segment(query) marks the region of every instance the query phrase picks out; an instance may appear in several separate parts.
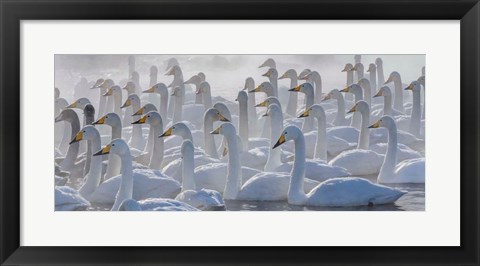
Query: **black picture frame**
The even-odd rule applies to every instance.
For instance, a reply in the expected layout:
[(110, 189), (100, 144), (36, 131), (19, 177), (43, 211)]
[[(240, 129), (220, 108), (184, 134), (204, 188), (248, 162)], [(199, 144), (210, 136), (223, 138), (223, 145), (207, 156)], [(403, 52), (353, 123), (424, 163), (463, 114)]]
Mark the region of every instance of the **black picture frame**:
[[(85, 0), (0, 0), (1, 23), (0, 120), (0, 261), (1, 265), (134, 265), (158, 264), (163, 265), (307, 265), (462, 265), (479, 265), (479, 195), (478, 168), (479, 92), (480, 4), (472, 0), (430, 0), (410, 1), (388, 0), (312, 0), (261, 0), (257, 1), (245, 0), (222, 1), (218, 0), (143, 0), (139, 1), (129, 0), (112, 1), (108, 0), (89, 1)], [(461, 247), (455, 247), (26, 247), (20, 246), (20, 102), (20, 20), (57, 20), (96, 20), (123, 19), (129, 20), (176, 19), (285, 19), (384, 20), (461, 20)]]

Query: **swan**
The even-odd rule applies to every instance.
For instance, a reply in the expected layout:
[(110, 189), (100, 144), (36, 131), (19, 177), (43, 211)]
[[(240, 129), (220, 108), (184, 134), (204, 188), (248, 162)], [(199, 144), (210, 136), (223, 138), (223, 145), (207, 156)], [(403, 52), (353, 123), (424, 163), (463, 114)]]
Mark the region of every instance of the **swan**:
[[(128, 81), (125, 85), (120, 91), (120, 101), (118, 102), (119, 106), (122, 104), (122, 90), (125, 90), (127, 93), (127, 99), (129, 95), (135, 94), (139, 95), (136, 92), (136, 86), (134, 82), (132, 81)], [(132, 113), (136, 110), (132, 110), (132, 108), (126, 108), (123, 121), (123, 125), (130, 125), (133, 120), (132, 119)], [(121, 115), (121, 113), (118, 114)]]
[[(150, 68), (150, 72), (149, 77), (150, 77), (149, 88), (150, 88), (155, 85), (158, 84), (158, 69), (156, 66), (152, 65)], [(158, 96), (154, 94), (149, 94), (149, 95), (148, 99), (150, 103), (158, 102)]]
[(79, 192), (74, 189), (67, 186), (55, 186), (55, 192), (54, 196), (55, 204), (55, 211), (83, 211), (90, 206), (90, 203), (79, 194)]
[[(298, 94), (294, 92), (290, 92), (289, 95), (288, 104), (287, 102), (286, 112), (289, 116), (294, 117), (296, 116), (297, 112), (298, 98)], [(298, 86), (298, 79), (297, 72), (293, 69), (289, 69), (278, 79), (283, 79), (290, 78), (290, 88), (294, 88), (294, 87)]]
[[(67, 150), (69, 141), (71, 140), (69, 134), (71, 130), (70, 127), (70, 123), (64, 122), (65, 123), (58, 122), (60, 123), (55, 123), (55, 143), (58, 143), (57, 149), (60, 154), (64, 154)], [(68, 102), (63, 98), (59, 98), (55, 100), (55, 117), (56, 117), (68, 106)], [(63, 123), (63, 128), (62, 126)]]
[[(352, 84), (341, 90), (340, 91), (340, 92), (351, 93), (354, 95), (354, 102), (357, 103), (358, 101), (363, 100), (363, 91), (362, 87), (357, 84)], [(351, 123), (350, 125), (356, 129), (360, 129), (361, 122), (361, 118), (359, 113), (355, 113), (352, 118)]]
[(161, 117), (159, 113), (155, 111), (150, 111), (138, 120), (131, 124), (149, 124), (151, 129), (154, 131), (149, 134), (153, 136), (153, 149), (149, 152), (150, 158), (148, 165), (149, 169), (161, 170), (161, 165), (163, 160), (164, 152), (164, 138), (155, 137), (160, 135), (163, 131), (163, 122)]
[[(136, 149), (139, 150), (143, 150), (145, 145), (145, 141), (143, 137), (142, 129), (142, 125), (132, 125), (132, 134), (130, 139), (128, 143), (131, 147)], [(130, 107), (132, 111), (132, 113), (137, 111), (141, 106), (141, 102), (139, 97), (135, 94), (130, 94), (127, 99), (121, 107), (122, 108)], [(141, 117), (137, 116), (133, 116), (133, 120), (137, 120)]]
[[(195, 91), (199, 91), (199, 86), (201, 82), (206, 81), (201, 79), (201, 77), (197, 75), (193, 75), (193, 76), (184, 82), (184, 84), (191, 84), (195, 85)], [(195, 100), (195, 104), (201, 104), (203, 103), (202, 94), (196, 93)]]
[(408, 192), (373, 183), (366, 179), (357, 177), (339, 178), (330, 179), (321, 183), (314, 188), (306, 195), (304, 187), (305, 159), (305, 142), (302, 131), (298, 127), (292, 126), (288, 126), (282, 133), (273, 148), (275, 148), (288, 141), (293, 140), (295, 145), (295, 158), (288, 189), (288, 203), (293, 205), (316, 206), (344, 207), (347, 206), (367, 206), (381, 204), (391, 204)]
[(196, 95), (200, 95), (202, 99), (203, 105), (205, 110), (212, 107), (212, 101), (210, 84), (208, 82), (204, 81), (202, 81), (199, 85), (198, 89), (196, 91)]
[[(73, 145), (69, 145), (65, 158), (57, 158), (55, 159), (59, 166), (61, 170), (70, 172), (70, 177), (73, 178), (83, 177), (84, 165), (85, 161), (76, 162), (79, 152), (79, 143), (74, 143)], [(70, 124), (71, 131), (70, 138), (72, 140), (80, 129), (80, 124), (78, 116), (76, 112), (71, 109), (65, 109), (55, 118), (55, 122), (59, 122), (64, 121)]]
[[(146, 144), (142, 154), (140, 155), (136, 158), (137, 162), (138, 162), (144, 165), (148, 165), (150, 160), (150, 156), (154, 146), (154, 140), (156, 136), (154, 132), (154, 127), (150, 127), (148, 133), (147, 143)], [(154, 104), (148, 103), (141, 108), (135, 112), (132, 116), (141, 116), (148, 113), (149, 112), (153, 111), (157, 112), (157, 109)], [(162, 121), (163, 123), (163, 118)]]
[(213, 131), (213, 125), (214, 121), (231, 122), (227, 118), (222, 115), (217, 109), (213, 108), (210, 108), (205, 112), (204, 117), (204, 130), (203, 128), (204, 136), (204, 142), (205, 150), (206, 154), (213, 158), (219, 159), (215, 143), (215, 141), (212, 135), (207, 133)]
[(122, 202), (119, 207), (118, 211), (199, 211), (198, 209), (191, 206), (183, 202), (178, 201), (170, 199), (154, 198), (147, 199), (138, 201), (134, 199), (127, 199)]
[(333, 121), (333, 125), (336, 126), (346, 126), (349, 124), (349, 120), (346, 118), (345, 109), (345, 101), (343, 96), (338, 89), (332, 89), (322, 100), (322, 102), (332, 99), (335, 99), (337, 102), (337, 109), (336, 116)]
[[(345, 87), (347, 87), (352, 84), (353, 84), (354, 80), (354, 67), (351, 63), (347, 63), (344, 68), (341, 72), (346, 72), (346, 74), (347, 74)], [(352, 99), (351, 95), (347, 94), (346, 96), (346, 100), (351, 101)]]
[[(239, 130), (239, 135), (242, 141), (242, 146), (243, 144), (242, 150), (246, 151), (248, 150), (249, 136), (248, 112), (248, 96), (246, 92), (244, 91), (239, 91), (236, 99), (234, 99), (238, 102), (239, 112), (239, 122), (238, 126)], [(213, 128), (209, 131), (212, 132)], [(254, 97), (253, 94), (252, 97)]]
[(276, 63), (274, 59), (270, 58), (267, 59), (267, 60), (258, 67), (259, 68), (267, 67), (276, 69)]
[[(254, 93), (263, 92), (267, 95), (265, 96), (268, 97), (274, 96), (274, 90), (272, 84), (269, 82), (263, 82), (253, 90), (248, 91), (248, 93)], [(261, 138), (262, 137), (266, 138), (270, 129), (270, 125), (269, 121), (265, 119), (264, 122), (263, 129), (261, 134)]]
[[(121, 109), (122, 103), (122, 91), (120, 87), (116, 85), (114, 85), (102, 96), (105, 97), (109, 97), (113, 96), (113, 112), (117, 114), (120, 117), (122, 117), (123, 113)], [(128, 124), (131, 123), (131, 117), (129, 117), (128, 118), (126, 112), (123, 120), (125, 125), (125, 121), (129, 121)], [(131, 112), (130, 115), (131, 116)]]
[(375, 94), (377, 90), (377, 68), (375, 64), (374, 63), (370, 63), (368, 68), (367, 71), (369, 74), (369, 80), (371, 85), (371, 89), (372, 89), (371, 93)]
[(274, 68), (269, 68), (267, 72), (262, 75), (269, 78), (269, 82), (272, 86), (273, 92), (273, 96), (278, 97), (278, 73), (276, 69)]
[(393, 71), (390, 75), (386, 82), (383, 84), (387, 84), (393, 82), (395, 90), (394, 91), (394, 108), (399, 111), (403, 113), (405, 112), (403, 102), (403, 91), (401, 77), (399, 73), (395, 71)]
[(330, 161), (329, 164), (333, 166), (338, 166), (344, 168), (353, 175), (369, 175), (378, 173), (382, 163), (384, 156), (370, 150), (369, 149), (370, 138), (369, 135), (369, 105), (363, 100), (356, 103), (349, 112), (359, 112), (361, 115), (361, 128), (358, 141), (357, 149), (344, 151)]
[(354, 66), (352, 70), (355, 71), (356, 71), (356, 77), (357, 77), (356, 79), (357, 83), (360, 79), (364, 78), (364, 65), (362, 63), (358, 62), (354, 65)]
[(315, 94), (314, 103), (320, 103), (322, 98), (322, 80), (320, 74), (316, 71), (311, 71), (300, 80), (308, 80), (312, 82), (309, 82), (315, 86), (315, 89), (314, 96)]
[(410, 118), (410, 123), (409, 127), (408, 132), (412, 134), (416, 137), (420, 137), (421, 123), (421, 102), (420, 104), (421, 98), (420, 100), (421, 94), (420, 96), (421, 90), (421, 85), (419, 81), (414, 81), (410, 83), (410, 85), (404, 90), (408, 90), (412, 91), (412, 95), (413, 101), (412, 110)]
[(372, 106), (371, 102), (372, 98), (371, 89), (371, 85), (369, 80), (365, 78), (362, 78), (358, 80), (357, 85), (361, 86), (363, 91), (363, 100), (364, 100), (370, 105), (368, 106)]
[(131, 75), (131, 80), (134, 84), (135, 86), (135, 90), (133, 94), (139, 94), (142, 90), (140, 84), (140, 76), (138, 72), (137, 71), (133, 71)]
[[(170, 85), (166, 86), (173, 89), (179, 86), (184, 92), (185, 85), (184, 84), (183, 74), (181, 69), (177, 61), (177, 64), (172, 66), (167, 72), (165, 75), (168, 76), (172, 76), (173, 74), (173, 80)], [(168, 106), (168, 115), (169, 117), (173, 117), (174, 108), (175, 108), (176, 103), (173, 98), (172, 100), (168, 101), (169, 105)], [(184, 102), (184, 98), (180, 100), (182, 100), (182, 105)], [(176, 62), (171, 62), (174, 63)]]
[(100, 89), (99, 103), (98, 114), (98, 118), (104, 115), (106, 111), (106, 98), (102, 96), (108, 91), (106, 90), (110, 88), (110, 87), (114, 85), (113, 80), (109, 79), (106, 80), (102, 79), (98, 79), (91, 89)]
[[(382, 86), (374, 96), (373, 95), (374, 98), (382, 96), (384, 97), (384, 102), (383, 115), (386, 115), (394, 117), (398, 116), (403, 115), (403, 113), (397, 110), (392, 107), (392, 94), (390, 88), (387, 86)], [(378, 112), (372, 112), (373, 117), (374, 116), (379, 116)]]
[(200, 104), (196, 105), (197, 104), (191, 104), (184, 106), (183, 104), (185, 96), (185, 92), (184, 87), (174, 87), (171, 95), (175, 104), (172, 121), (172, 125), (181, 121), (185, 120), (190, 122), (194, 124), (196, 128), (201, 128), (201, 124), (203, 116), (205, 110), (204, 106)]
[[(248, 97), (248, 117), (249, 125), (250, 135), (252, 135), (257, 132), (257, 119), (258, 121), (257, 113), (255, 107), (256, 103), (255, 102), (255, 98), (253, 95), (252, 97)], [(255, 82), (253, 78), (249, 77), (245, 79), (245, 84), (243, 90), (249, 91), (255, 89)]]
[[(277, 139), (279, 132), (281, 132), (283, 125), (283, 116), (281, 108), (276, 104), (271, 104), (264, 115), (270, 118), (271, 122), (270, 121), (271, 126), (270, 131), (270, 140)], [(269, 148), (268, 158), (265, 164), (264, 171), (273, 171), (282, 164), (281, 159), (281, 152), (279, 149), (275, 150), (270, 150)]]
[(111, 153), (121, 158), (121, 174), (111, 178), (100, 185), (90, 197), (92, 202), (109, 203), (113, 203), (112, 211), (117, 211), (124, 200), (132, 198), (138, 200), (153, 198), (174, 198), (180, 191), (181, 187), (179, 182), (171, 178), (164, 175), (159, 170), (145, 169), (133, 169), (130, 150), (126, 142), (121, 139), (116, 139), (94, 154), (94, 156), (106, 155)]
[(425, 158), (420, 158), (405, 160), (397, 164), (397, 130), (395, 122), (390, 116), (384, 116), (369, 127), (372, 128), (384, 127), (388, 130), (389, 138), (387, 152), (379, 173), (377, 180), (378, 183), (425, 183)]
[(197, 190), (194, 172), (194, 148), (193, 143), (189, 140), (184, 140), (181, 147), (182, 159), (182, 192), (176, 196), (175, 200), (186, 203), (194, 207), (202, 210), (206, 210), (212, 208), (217, 208), (221, 207), (225, 208), (225, 204), (221, 194), (217, 191), (208, 189), (201, 189)]
[[(287, 196), (287, 191), (289, 180), (289, 175), (284, 173), (270, 172), (262, 172), (253, 176), (242, 185), (242, 173), (239, 150), (238, 141), (235, 128), (232, 124), (227, 122), (223, 124), (215, 130), (210, 133), (213, 134), (220, 134), (226, 137), (229, 152), (228, 155), (228, 162), (226, 182), (223, 194), (223, 198), (227, 200), (247, 200), (268, 201), (285, 200)], [(305, 184), (307, 189), (314, 187), (318, 182), (306, 179)]]
[(168, 96), (168, 90), (167, 86), (163, 83), (157, 83), (151, 87), (147, 90), (143, 91), (143, 93), (152, 93), (159, 94), (160, 96), (160, 102), (157, 108), (161, 117), (162, 117), (163, 121), (167, 122), (168, 120), (167, 116)]
[(383, 68), (383, 60), (379, 57), (380, 58), (376, 58), (375, 63), (377, 70), (378, 82), (378, 86), (385, 84), (385, 80)]
[[(313, 87), (310, 83), (306, 82), (291, 89), (288, 91), (297, 92), (301, 92), (305, 94), (306, 103), (305, 108), (306, 109), (310, 108), (314, 103), (314, 94)], [(303, 123), (302, 127), (302, 131), (304, 132), (308, 132), (313, 130), (314, 129), (313, 124), (313, 118), (311, 117), (306, 117), (306, 118)]]

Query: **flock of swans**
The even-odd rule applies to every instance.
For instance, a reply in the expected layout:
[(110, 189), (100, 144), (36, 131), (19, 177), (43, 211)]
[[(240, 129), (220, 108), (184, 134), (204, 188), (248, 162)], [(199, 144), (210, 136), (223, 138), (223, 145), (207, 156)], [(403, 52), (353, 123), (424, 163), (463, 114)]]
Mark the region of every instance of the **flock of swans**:
[[(256, 86), (253, 78), (247, 76), (243, 90), (239, 90), (234, 102), (215, 95), (203, 72), (184, 80), (181, 66), (175, 58), (169, 59), (165, 75), (174, 77), (170, 85), (157, 82), (158, 67), (151, 67), (149, 89), (142, 90), (139, 83), (139, 75), (135, 70), (135, 57), (129, 59), (129, 79), (121, 86), (111, 79), (99, 78), (88, 90), (99, 91), (98, 104), (83, 96), (69, 103), (60, 96), (60, 90), (55, 88), (55, 185), (55, 210), (84, 210), (95, 203), (110, 205), (112, 211), (184, 211), (225, 210), (225, 201), (285, 201), (292, 205), (342, 207), (392, 204), (408, 192), (394, 187), (401, 183), (425, 183), (424, 105), (425, 69), (419, 70), (419, 78), (407, 84), (402, 83), (401, 74), (394, 71), (385, 79), (381, 57), (368, 65), (366, 78), (360, 56), (354, 56), (355, 63), (338, 66), (338, 71), (346, 72), (346, 83), (324, 94), (321, 73), (307, 68), (299, 73), (294, 69), (288, 69), (280, 76), (274, 59), (270, 58), (258, 67), (265, 68), (264, 80)], [(289, 79), (290, 87), (279, 87), (277, 82), (282, 79)], [(256, 101), (255, 95), (264, 95), (263, 101)], [(75, 188), (74, 182), (82, 184)]]

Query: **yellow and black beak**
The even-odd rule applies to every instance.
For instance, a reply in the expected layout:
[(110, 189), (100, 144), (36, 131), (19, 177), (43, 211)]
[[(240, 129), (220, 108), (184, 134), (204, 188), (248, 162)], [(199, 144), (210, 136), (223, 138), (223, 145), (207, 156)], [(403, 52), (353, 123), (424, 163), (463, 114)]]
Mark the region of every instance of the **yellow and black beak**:
[(412, 92), (414, 87), (413, 84), (410, 84), (409, 86), (404, 89), (405, 90), (412, 90)]
[(218, 116), (218, 120), (224, 122), (230, 122), (230, 120), (225, 117), (221, 114), (219, 112)]
[(144, 124), (146, 122), (147, 116), (148, 115), (144, 115), (142, 118), (134, 122), (131, 123), (133, 124)]
[(249, 93), (260, 92), (261, 92), (260, 87), (261, 86), (257, 86), (254, 90), (249, 91)]
[(125, 102), (120, 108), (124, 108), (130, 106), (131, 106), (131, 100), (129, 99), (128, 98)]
[(154, 93), (155, 88), (153, 87), (152, 87), (148, 89), (143, 91), (143, 93)]
[(392, 82), (393, 80), (390, 76), (387, 80), (387, 82), (386, 80), (384, 84), (386, 84)]
[(270, 72), (268, 71), (265, 73), (261, 75), (265, 77), (270, 77)]
[(261, 116), (265, 117), (269, 116), (268, 113), (268, 109), (267, 112)]
[(104, 124), (105, 122), (106, 116), (101, 117), (99, 120), (98, 120), (91, 125), (101, 124)]
[(347, 113), (347, 114), (351, 113), (356, 112), (356, 109), (357, 105), (354, 105)]
[(296, 92), (300, 91), (301, 85), (300, 85), (298, 86), (297, 86), (293, 88), (288, 90), (288, 91), (292, 91)]
[(383, 96), (382, 90), (379, 90), (373, 97), (373, 98)]
[(267, 107), (267, 102), (265, 99), (264, 101), (254, 106), (257, 107)]
[(111, 145), (112, 144), (109, 144), (107, 145), (102, 149), (96, 153), (92, 155), (94, 156), (105, 155), (110, 153)]
[(220, 127), (218, 127), (218, 128), (211, 132), (209, 133), (212, 134), (220, 134)]
[(113, 95), (113, 89), (109, 89), (105, 94), (102, 95), (104, 96), (109, 96)]
[(367, 128), (379, 128), (380, 126), (380, 120), (379, 120), (373, 124)]
[(324, 102), (322, 101), (326, 101), (330, 99), (331, 99), (331, 94), (328, 94), (320, 101)]
[(66, 107), (67, 108), (77, 108), (78, 102), (78, 100), (74, 102)]
[(297, 117), (299, 118), (308, 117), (310, 115), (310, 111), (312, 110), (308, 109), (307, 110), (303, 112), (300, 116)]
[(76, 135), (74, 139), (69, 143), (70, 145), (77, 142), (81, 141), (83, 138), (83, 131), (79, 131)]
[(285, 73), (280, 77), (277, 79), (282, 79), (287, 78), (287, 73)]
[(172, 135), (173, 133), (173, 127), (171, 127), (167, 130), (161, 135), (158, 137), (167, 137)]
[(285, 136), (283, 132), (282, 134), (279, 138), (275, 145), (271, 148), (274, 149), (282, 144), (286, 142)]
[(345, 87), (344, 89), (340, 90), (340, 92), (350, 92), (350, 87)]
[(143, 115), (144, 111), (144, 107), (143, 107), (138, 110), (133, 114), (131, 115), (134, 116)]

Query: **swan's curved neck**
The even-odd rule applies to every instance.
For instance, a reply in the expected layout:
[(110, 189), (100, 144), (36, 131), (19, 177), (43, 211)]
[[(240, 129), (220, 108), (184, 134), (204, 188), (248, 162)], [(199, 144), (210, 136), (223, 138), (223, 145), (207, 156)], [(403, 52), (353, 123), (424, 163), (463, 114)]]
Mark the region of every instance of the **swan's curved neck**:
[(161, 90), (159, 93), (160, 95), (160, 103), (158, 108), (160, 116), (162, 117), (163, 121), (167, 121), (167, 116), (168, 98), (168, 90), (166, 89), (165, 90)]
[(322, 98), (322, 80), (320, 75), (318, 74), (312, 76), (314, 84), (315, 84), (315, 97), (314, 102), (316, 103), (320, 103)]
[(326, 116), (324, 112), (323, 112), (318, 116), (316, 117), (317, 119), (318, 124), (317, 131), (318, 129), (317, 136), (315, 147), (315, 153), (314, 158), (322, 160), (326, 162), (327, 160), (327, 134), (326, 127), (327, 129), (326, 120)]
[[(64, 160), (62, 161), (61, 166), (64, 170), (68, 170), (72, 169), (75, 164), (79, 151), (80, 146), (79, 141), (68, 146), (67, 154), (66, 155)], [(77, 133), (80, 129), (80, 123), (78, 117), (68, 121), (66, 121), (70, 123), (71, 129), (70, 140), (74, 139)]]
[(164, 154), (164, 138), (159, 138), (163, 131), (163, 124), (159, 123), (157, 124), (150, 125), (153, 130), (153, 150), (150, 159), (149, 168), (159, 170), (161, 170), (161, 164), (163, 160)]
[(395, 124), (394, 124), (387, 128), (388, 132), (388, 145), (386, 154), (377, 179), (377, 182), (381, 182), (386, 179), (391, 179), (394, 175), (394, 171), (396, 166), (397, 148), (397, 128)]
[(388, 115), (391, 116), (393, 112), (392, 107), (392, 98), (391, 94), (385, 94), (384, 97), (384, 115)]
[(305, 164), (306, 160), (305, 155), (305, 142), (303, 134), (299, 134), (294, 140), (295, 146), (295, 155), (293, 167), (291, 172), (291, 176), (290, 183), (288, 191), (288, 202), (294, 204), (302, 204), (306, 202), (307, 198), (304, 191), (304, 186)]
[(363, 110), (361, 113), (361, 127), (360, 131), (359, 140), (357, 148), (360, 149), (368, 150), (369, 148), (369, 128), (368, 128), (370, 121), (370, 115), (369, 108), (366, 109), (368, 110)]
[(278, 76), (276, 75), (272, 75), (272, 77), (269, 77), (269, 81), (272, 85), (272, 86), (273, 92), (272, 90), (273, 96), (278, 97)]
[(122, 102), (122, 94), (121, 92), (119, 93), (115, 93), (113, 94), (114, 106), (114, 112), (120, 117), (122, 116), (122, 112), (120, 106), (121, 108)]
[(377, 88), (377, 80), (376, 82), (377, 77), (376, 72), (376, 68), (368, 73), (370, 73), (370, 79), (369, 79), (371, 87), (371, 93), (376, 94)]
[(188, 151), (181, 155), (183, 156), (182, 163), (182, 191), (191, 190), (196, 190), (196, 186), (194, 178), (194, 153), (190, 151)]
[(182, 96), (175, 96), (175, 107), (172, 121), (174, 122), (172, 123), (176, 123), (182, 120), (183, 102), (184, 100)]
[(342, 94), (338, 94), (338, 96), (334, 98), (337, 100), (337, 115), (335, 120), (337, 126), (344, 125), (345, 117), (345, 101)]
[(203, 102), (203, 94), (201, 93), (196, 93), (199, 89), (200, 82), (195, 82), (194, 84), (195, 86), (195, 104), (202, 104)]
[(412, 90), (413, 103), (412, 108), (411, 118), (410, 119), (409, 132), (417, 137), (420, 137), (421, 117), (421, 95), (420, 90)]
[(97, 132), (95, 137), (91, 140), (92, 144), (92, 150), (90, 154), (91, 158), (90, 168), (86, 177), (86, 181), (79, 191), (81, 195), (87, 197), (93, 193), (99, 185), (101, 180), (102, 166), (102, 156), (93, 156), (93, 153), (101, 149), (101, 145), (100, 134)]
[(182, 129), (180, 130), (179, 130), (177, 134), (183, 138), (184, 140), (188, 140), (187, 139), (193, 142), (193, 136), (190, 130), (186, 129)]
[(371, 98), (372, 100), (371, 92), (372, 88), (371, 90), (371, 84), (369, 84), (368, 82), (363, 85), (365, 86), (362, 86), (364, 95), (364, 100), (369, 104), (367, 105), (371, 106)]
[(378, 78), (378, 82), (380, 86), (384, 84), (385, 82), (385, 80), (383, 68), (383, 64), (378, 64), (377, 66)]
[[(296, 116), (297, 110), (298, 98), (298, 94), (295, 92), (290, 92), (289, 95), (289, 97), (286, 109), (286, 113), (291, 116), (294, 117)], [(293, 88), (297, 86), (298, 84), (298, 80), (296, 76), (296, 75), (293, 77), (291, 77), (290, 86), (289, 88)]]
[[(313, 90), (306, 90), (304, 91), (305, 95), (306, 104), (305, 109), (306, 109), (310, 108), (314, 103), (314, 94)], [(302, 126), (302, 131), (304, 132), (308, 132), (312, 130), (313, 128), (313, 117), (309, 116), (305, 118), (305, 119)]]
[(212, 101), (211, 92), (210, 90), (206, 90), (203, 94), (202, 92), (203, 99), (202, 97), (203, 101), (205, 110), (210, 109), (208, 108), (212, 108), (213, 104), (212, 106)]
[(105, 96), (102, 96), (106, 93), (107, 89), (102, 87), (99, 88), (100, 93), (99, 98), (99, 103), (98, 114), (97, 119), (101, 118), (105, 113), (106, 104), (106, 100), (107, 100)]
[(239, 101), (239, 130), (240, 136), (242, 140), (242, 148), (244, 151), (248, 151), (249, 134), (248, 115), (247, 102), (245, 101)]
[[(283, 115), (280, 110), (280, 112), (273, 112), (269, 115), (271, 123), (270, 132), (270, 147), (272, 147), (274, 143), (271, 143), (279, 138), (283, 128)], [(281, 151), (280, 147), (275, 149), (269, 149), (269, 154), (264, 170), (267, 171), (272, 171), (278, 167), (282, 164), (281, 159)]]
[(395, 93), (394, 104), (394, 108), (399, 111), (403, 113), (404, 112), (403, 99), (403, 92), (401, 79), (400, 78), (394, 80)]
[(127, 199), (131, 199), (133, 195), (133, 174), (132, 159), (129, 149), (123, 154), (119, 155), (121, 159), (121, 182), (120, 187), (118, 192), (113, 206), (111, 210), (114, 211), (118, 211), (121, 203)]
[(226, 134), (225, 137), (227, 142), (228, 150), (228, 170), (227, 174), (226, 183), (223, 196), (224, 196), (224, 199), (231, 200), (236, 199), (239, 192), (241, 188), (242, 183), (241, 174), (241, 168), (240, 153), (238, 147), (237, 136), (234, 134)]
[(346, 71), (347, 74), (346, 85), (347, 86), (351, 85), (353, 82), (353, 71)]
[(209, 156), (213, 158), (218, 159), (218, 155), (215, 144), (214, 137), (210, 132), (213, 131), (213, 124), (214, 120), (212, 116), (207, 114), (204, 118), (204, 137), (205, 151)]

